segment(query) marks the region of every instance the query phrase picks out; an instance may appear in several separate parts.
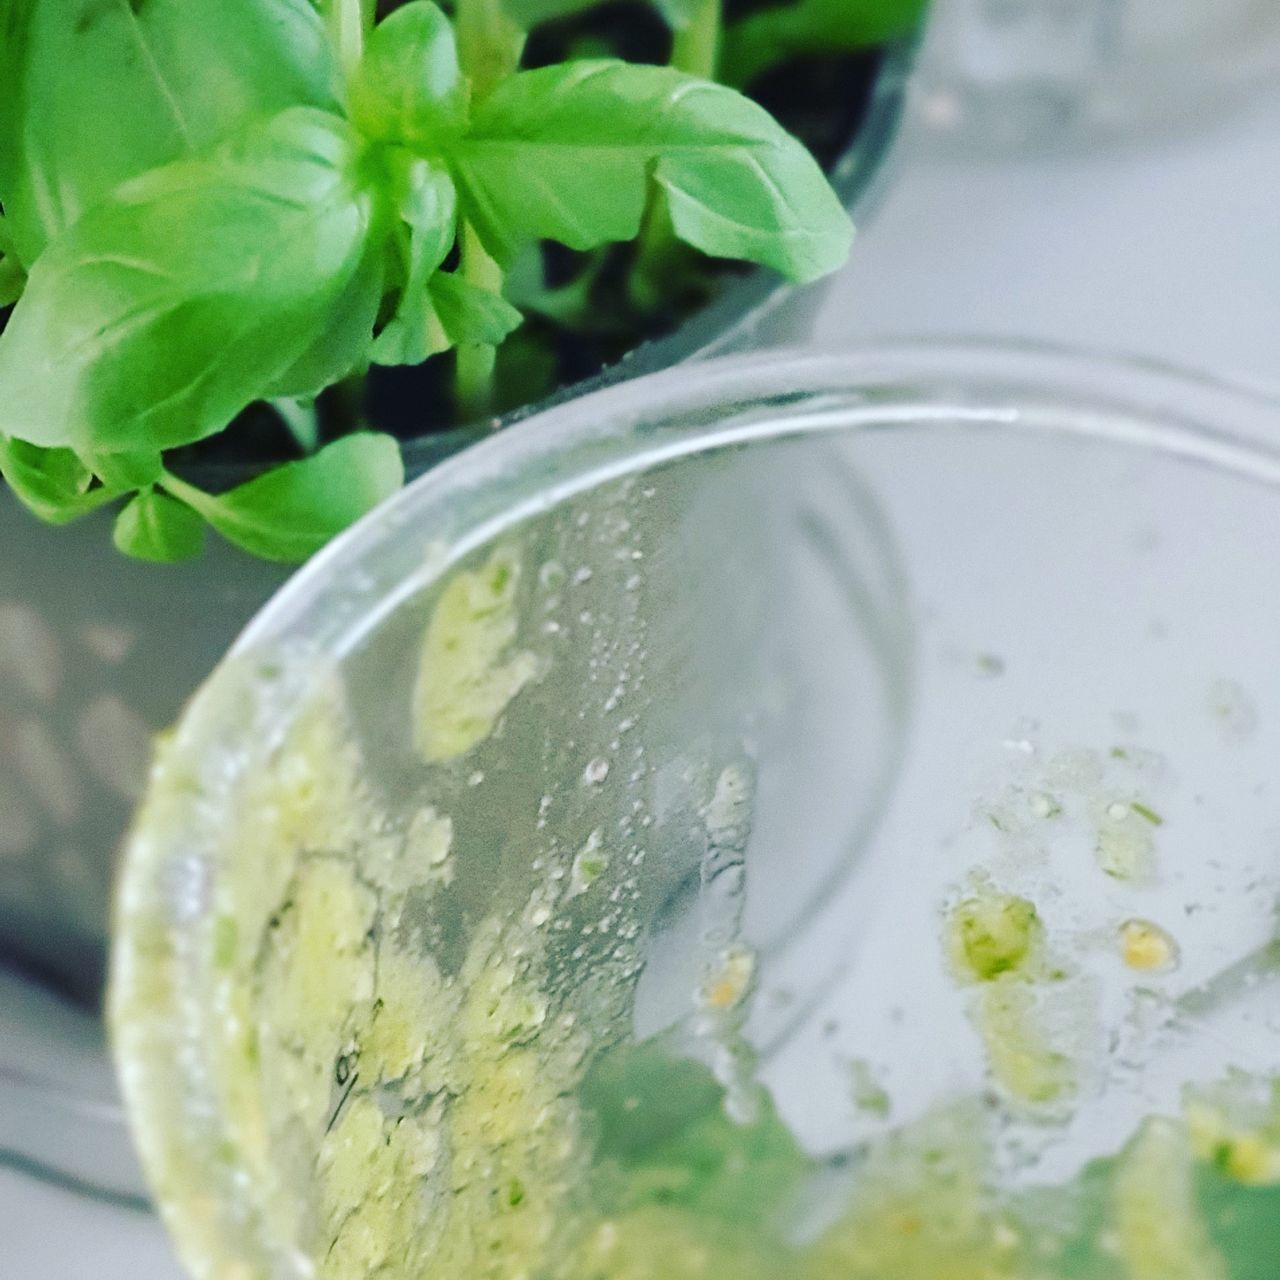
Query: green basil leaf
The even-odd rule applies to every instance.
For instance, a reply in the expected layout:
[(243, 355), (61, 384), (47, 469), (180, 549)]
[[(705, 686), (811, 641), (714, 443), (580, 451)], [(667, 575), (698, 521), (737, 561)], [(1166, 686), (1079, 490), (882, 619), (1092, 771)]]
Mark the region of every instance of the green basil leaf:
[(0, 194), (21, 260), (29, 267), (45, 245), (121, 182), (187, 154), (203, 151), (252, 119), (298, 105), (334, 107), (334, 68), (322, 20), (307, 0), (0, 0)]
[(452, 273), (436, 272), (421, 292), (406, 299), (396, 317), (374, 343), (373, 360), (383, 365), (416, 363), (458, 345), (471, 344), (498, 346), (523, 323), (523, 313), (499, 295), (475, 285)]
[(43, 449), (23, 441), (0, 438), (0, 471), (13, 494), (39, 518), (56, 525), (65, 524), (90, 512), (115, 496), (116, 491), (105, 487), (91, 488), (93, 476), (73, 451), (65, 449)]
[(652, 1042), (615, 1049), (594, 1064), (581, 1085), (581, 1097), (594, 1144), (599, 1175), (597, 1188), (609, 1212), (623, 1212), (649, 1204), (684, 1208), (706, 1219), (719, 1219), (747, 1229), (765, 1219), (802, 1186), (809, 1166), (805, 1156), (765, 1093), (751, 1122), (740, 1125), (725, 1112), (725, 1090), (703, 1064), (671, 1057), (668, 1049)]
[(129, 490), (150, 488), (160, 479), (163, 469), (161, 454), (155, 450), (142, 449), (134, 451), (120, 451), (89, 455), (84, 461), (106, 486), (118, 494)]
[(373, 362), (385, 365), (416, 364), (449, 347), (450, 342), (437, 320), (427, 286), (456, 239), (456, 192), (449, 174), (422, 160), (415, 160), (406, 173), (399, 208), (403, 224), (398, 240), (402, 247), (401, 293), (395, 313), (373, 343), (370, 355)]
[(451, 22), (437, 6), (427, 0), (413, 0), (380, 22), (370, 36), (350, 90), (350, 112), (353, 122), (370, 137), (396, 142), (430, 154), (438, 151), (465, 128), (468, 108), (468, 85), (460, 70), (457, 44)]
[(686, 155), (664, 158), (657, 167), (655, 179), (665, 193), (674, 230), (679, 238), (710, 255), (753, 262), (772, 267), (792, 280), (806, 282), (833, 272), (846, 262), (853, 237), (853, 225), (818, 164), (797, 140), (788, 138), (788, 145), (775, 148), (729, 148), (707, 154), (695, 161)]
[(844, 263), (853, 233), (848, 217), (814, 159), (761, 108), (730, 89), (662, 68), (603, 61), (568, 64), (520, 73), (505, 81), (476, 109), (470, 131), (449, 156), (463, 209), (491, 254), (506, 266), (529, 238), (551, 238), (578, 250), (638, 235), (652, 177), (666, 192), (676, 235), (709, 254), (761, 262), (800, 282), (821, 276)]
[(165, 487), (201, 514), (223, 537), (253, 554), (272, 561), (301, 562), (401, 487), (404, 477), (399, 447), (393, 437), (371, 433), (358, 433), (338, 439), (307, 459), (288, 463), (221, 495), (209, 495), (174, 477), (166, 476)]
[(451, 345), (475, 344), (499, 346), (523, 321), (522, 313), (500, 296), (468, 282), (458, 275), (439, 271), (430, 281), (429, 294), (437, 317)]
[(203, 550), (205, 527), (201, 517), (184, 503), (162, 493), (151, 490), (136, 495), (120, 512), (113, 527), (113, 541), (121, 552), (135, 558), (154, 562), (171, 563), (195, 558)]
[(315, 338), (291, 366), (272, 380), (253, 398), (313, 398), (327, 387), (363, 367), (385, 286), (385, 248), (376, 241), (358, 264), (344, 289), (311, 314), (310, 323), (315, 332)]
[(799, 55), (835, 52), (878, 46), (906, 38), (919, 29), (929, 0), (796, 0), (792, 3), (759, 10), (726, 29), (721, 53), (721, 77), (730, 84), (747, 85), (780, 61)]
[[(349, 305), (352, 280), (366, 266), (375, 229), (371, 198), (357, 189), (350, 172), (356, 137), (339, 118), (307, 108), (294, 108), (199, 158), (163, 167), (120, 187), (40, 256), (0, 341), (0, 432), (46, 446), (69, 446), (86, 458), (111, 453), (152, 453), (218, 432), (244, 406), (265, 394), (301, 394), (307, 379), (290, 374), (324, 334), (339, 300)], [(349, 350), (325, 353), (325, 375), (360, 358), (372, 332), (377, 290), (363, 289), (361, 312), (345, 316), (340, 327)]]

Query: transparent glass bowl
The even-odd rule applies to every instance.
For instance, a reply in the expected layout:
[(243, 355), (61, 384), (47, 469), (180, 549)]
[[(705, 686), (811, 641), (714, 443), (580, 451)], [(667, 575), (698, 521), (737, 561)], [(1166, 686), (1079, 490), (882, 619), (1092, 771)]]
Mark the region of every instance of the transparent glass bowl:
[[(0, 1106), (0, 1158), (114, 1200), (138, 1201), (144, 1193), (113, 1084), (100, 1019), (110, 894), (123, 832), (146, 774), (150, 737), (169, 723), (248, 620), (285, 580), (286, 572), (213, 539), (197, 562), (160, 568), (121, 557), (110, 540), (111, 511), (57, 530), (41, 524), (0, 488), (0, 532), (7, 554), (0, 568), (0, 711), (10, 742), (0, 753), (0, 1078), (7, 1088)], [(719, 298), (666, 338), (650, 341), (594, 378), (560, 390), (549, 404), (701, 357), (806, 338), (829, 285), (795, 288), (761, 269), (734, 281)], [(913, 40), (885, 52), (855, 139), (831, 172), (834, 188), (861, 226), (873, 212), (892, 174), (888, 163), (914, 53)], [(405, 449), (409, 475), (420, 474), (477, 438), (472, 428), (412, 441)], [(248, 478), (233, 468), (205, 479), (217, 490)], [(549, 405), (510, 414), (505, 428)]]
[(883, 347), (828, 360), (777, 355), (703, 364), (598, 393), (441, 465), (313, 562), (259, 616), (164, 746), (125, 861), (112, 970), (111, 1015), (125, 1094), (160, 1207), (195, 1276), (380, 1276), (801, 1278), (1263, 1276), (1280, 1243), (1280, 1028), (1274, 763), (1280, 743), (1279, 455), (1263, 442), (1280, 421), (1274, 402), (1166, 370), (1058, 352), (962, 344)]

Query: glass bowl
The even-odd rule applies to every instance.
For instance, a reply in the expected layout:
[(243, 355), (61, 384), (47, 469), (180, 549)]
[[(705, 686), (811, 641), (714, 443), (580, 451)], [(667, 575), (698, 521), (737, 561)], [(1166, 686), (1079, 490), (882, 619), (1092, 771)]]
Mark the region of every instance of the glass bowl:
[(162, 748), (127, 853), (116, 924), (109, 1009), (125, 1095), (157, 1200), (191, 1274), (201, 1277), (471, 1277), (653, 1280), (974, 1280), (1270, 1276), (1280, 1242), (1280, 834), (1272, 788), (1280, 734), (1279, 455), (1266, 442), (1280, 408), (1249, 393), (1155, 367), (1040, 349), (939, 343), (880, 347), (824, 360), (784, 355), (706, 363), (601, 392), (444, 463), (314, 561), (259, 615)]

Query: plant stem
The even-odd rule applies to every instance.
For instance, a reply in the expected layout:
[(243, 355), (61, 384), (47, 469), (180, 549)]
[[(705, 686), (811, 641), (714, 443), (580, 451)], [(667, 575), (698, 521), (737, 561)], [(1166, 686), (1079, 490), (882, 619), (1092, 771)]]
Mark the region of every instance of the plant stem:
[(197, 510), (201, 510), (201, 503), (207, 503), (210, 495), (164, 468), (157, 482), (157, 487)]
[[(643, 311), (655, 311), (669, 293), (666, 285), (676, 265), (677, 239), (665, 198), (656, 191), (650, 201), (638, 241), (636, 257), (629, 285), (631, 300)], [(715, 80), (718, 66), (723, 22), (723, 0), (702, 0), (688, 25), (675, 31), (670, 65), (677, 70), (702, 79)]]
[(376, 4), (374, 0), (328, 0), (327, 15), (331, 41), (344, 73), (348, 78), (359, 63), (363, 54), (365, 34), (372, 26)]
[(305, 456), (314, 453), (319, 443), (319, 424), (315, 401), (308, 402), (295, 398), (276, 398), (269, 402)]
[(500, 0), (457, 0), (455, 22), (461, 67), (470, 82), (474, 100), (485, 98), (503, 79), (517, 71), (527, 35), (507, 15)]
[[(455, 21), (461, 68), (470, 81), (473, 100), (482, 100), (518, 68), (527, 35), (507, 16), (501, 0), (456, 0)], [(496, 348), (486, 344), (461, 344), (456, 353), (456, 402), (461, 415), (467, 420), (490, 416), (494, 410)], [(461, 275), (465, 281), (493, 293), (501, 294), (504, 282), (502, 270), (487, 253), (472, 226), (465, 221), (460, 224)]]
[[(491, 415), (494, 410), (494, 377), (496, 349), (488, 344), (461, 344), (456, 350), (456, 395), (458, 407), (465, 419), (471, 420)], [(463, 222), (461, 226), (461, 275), (467, 282), (494, 293), (501, 293), (504, 281), (502, 270), (484, 248), (471, 223)]]
[(671, 63), (674, 68), (703, 79), (714, 80), (717, 74), (723, 23), (722, 0), (702, 0), (691, 22), (685, 27), (675, 32)]

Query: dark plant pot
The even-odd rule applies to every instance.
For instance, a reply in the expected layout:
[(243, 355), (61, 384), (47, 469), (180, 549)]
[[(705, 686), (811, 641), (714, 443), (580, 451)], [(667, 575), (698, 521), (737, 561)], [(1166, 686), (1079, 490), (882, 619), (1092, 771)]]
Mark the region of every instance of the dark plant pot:
[[(0, 1111), (0, 1149), (86, 1186), (128, 1196), (142, 1196), (100, 1043), (98, 1017), (115, 852), (143, 782), (152, 736), (174, 721), (181, 706), (254, 613), (288, 576), (289, 569), (256, 561), (212, 537), (202, 559), (173, 567), (142, 564), (122, 557), (111, 544), (109, 512), (57, 530), (38, 523), (8, 493), (0, 493), (0, 534), (6, 553), (0, 572), (0, 1077), (7, 1085)], [(824, 294), (822, 285), (798, 290), (759, 270), (733, 281), (719, 297), (670, 336), (643, 345), (603, 372), (500, 420), (503, 427), (592, 390), (703, 357), (805, 339)], [(857, 220), (873, 208), (884, 180), (884, 163), (898, 124), (912, 48), (886, 54), (856, 141), (832, 172), (833, 183)], [(409, 474), (418, 474), (492, 429), (486, 426), (426, 436), (405, 446)], [(240, 474), (230, 470), (216, 481), (234, 484)]]

